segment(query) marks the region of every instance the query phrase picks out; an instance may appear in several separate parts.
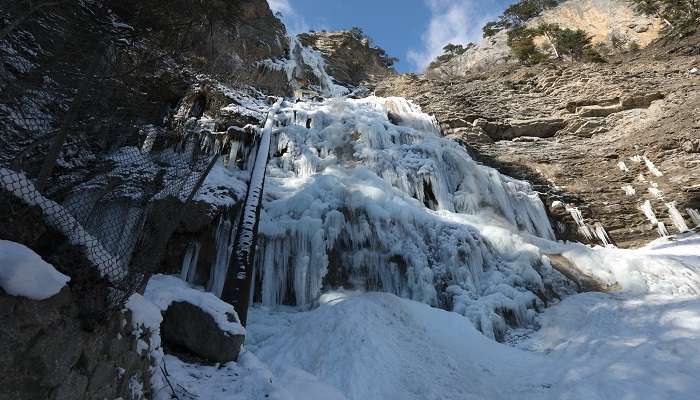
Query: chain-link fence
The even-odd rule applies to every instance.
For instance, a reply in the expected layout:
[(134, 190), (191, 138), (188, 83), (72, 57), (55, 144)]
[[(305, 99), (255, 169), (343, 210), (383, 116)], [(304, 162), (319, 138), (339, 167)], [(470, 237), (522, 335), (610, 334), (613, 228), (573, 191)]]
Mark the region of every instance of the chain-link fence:
[[(100, 2), (82, 1), (30, 1), (2, 2), (0, 15), (5, 25), (0, 31), (0, 129), (0, 186), (20, 204), (39, 208), (47, 225), (60, 232), (72, 245), (77, 246), (108, 287), (105, 308), (120, 306), (130, 294), (142, 288), (149, 273), (157, 267), (168, 240), (177, 225), (185, 203), (190, 201), (215, 161), (214, 156), (200, 152), (201, 135), (189, 125), (174, 122), (171, 117), (179, 99), (167, 92), (168, 83), (162, 72), (168, 70), (168, 55), (153, 53), (146, 44), (132, 37), (133, 28), (118, 21)], [(1, 218), (12, 218), (13, 207), (2, 211)], [(81, 281), (77, 271), (67, 271), (76, 283)]]

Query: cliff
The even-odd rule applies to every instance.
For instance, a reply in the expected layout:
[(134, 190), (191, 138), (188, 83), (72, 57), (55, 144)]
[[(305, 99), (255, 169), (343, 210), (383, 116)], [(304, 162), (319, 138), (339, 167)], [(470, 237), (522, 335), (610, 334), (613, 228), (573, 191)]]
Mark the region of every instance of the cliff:
[[(528, 21), (523, 25), (533, 28), (542, 23), (557, 24), (563, 28), (582, 29), (592, 38), (592, 43), (603, 43), (612, 48), (628, 48), (633, 42), (643, 48), (659, 37), (662, 24), (660, 20), (636, 13), (629, 2), (624, 0), (566, 0), (557, 6), (544, 11), (538, 16)], [(462, 76), (470, 72), (488, 71), (493, 65), (517, 63), (507, 43), (507, 31), (503, 30), (490, 37), (485, 37), (467, 49), (463, 54), (456, 56), (447, 62), (429, 69), (427, 74), (450, 76)], [(540, 37), (535, 41), (542, 50), (547, 51), (551, 45), (545, 37)]]
[(324, 58), (327, 72), (341, 84), (347, 86), (358, 86), (365, 82), (375, 81), (381, 78), (395, 74), (395, 71), (392, 66), (394, 61), (391, 57), (387, 56), (384, 50), (371, 44), (371, 39), (359, 31), (348, 30), (335, 32), (311, 32), (298, 35), (299, 42), (303, 45), (317, 50)]
[[(465, 70), (463, 76), (446, 79), (426, 76), (406, 75), (389, 78), (377, 87), (377, 94), (409, 97), (438, 118), (446, 134), (452, 135), (471, 148), (475, 157), (509, 175), (530, 181), (543, 194), (555, 220), (558, 237), (600, 244), (594, 232), (596, 224), (601, 224), (619, 246), (636, 246), (658, 237), (657, 226), (641, 209), (646, 200), (670, 233), (679, 232), (674, 223), (674, 209), (679, 210), (689, 227), (695, 226), (687, 209), (700, 207), (700, 155), (698, 145), (700, 134), (696, 114), (700, 102), (697, 69), (700, 64), (700, 39), (697, 35), (672, 44), (653, 44), (637, 53), (629, 53), (612, 58), (608, 63), (560, 62), (529, 66), (514, 64), (497, 66), (481, 72)], [(584, 228), (574, 220), (575, 207), (583, 214)]]

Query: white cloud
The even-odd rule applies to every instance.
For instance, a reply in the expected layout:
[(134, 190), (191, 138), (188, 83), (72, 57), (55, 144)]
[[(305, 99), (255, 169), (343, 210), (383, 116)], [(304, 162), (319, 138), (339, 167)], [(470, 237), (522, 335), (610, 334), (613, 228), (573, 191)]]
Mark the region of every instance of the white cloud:
[(270, 8), (275, 14), (279, 13), (283, 16), (281, 18), (287, 29), (289, 34), (296, 34), (307, 31), (310, 29), (308, 24), (302, 15), (298, 14), (292, 5), (289, 0), (267, 0)]
[(442, 53), (442, 49), (447, 43), (462, 44), (479, 41), (482, 33), (481, 28), (491, 15), (485, 16), (484, 8), (491, 8), (493, 1), (465, 0), (424, 0), (431, 11), (431, 19), (427, 29), (422, 36), (421, 49), (411, 49), (407, 55), (407, 59), (422, 71), (436, 57)]
[(291, 14), (295, 13), (294, 10), (288, 0), (268, 0), (268, 4), (270, 8), (274, 13)]

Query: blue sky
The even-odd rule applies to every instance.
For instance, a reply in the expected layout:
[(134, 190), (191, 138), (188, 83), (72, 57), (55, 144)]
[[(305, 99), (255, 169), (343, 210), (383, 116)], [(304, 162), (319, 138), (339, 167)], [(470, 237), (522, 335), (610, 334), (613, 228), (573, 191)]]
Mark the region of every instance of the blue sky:
[(389, 54), (399, 58), (397, 69), (402, 72), (420, 71), (435, 57), (440, 54), (443, 46), (448, 43), (466, 43), (480, 40), (482, 26), (488, 21), (493, 20), (510, 4), (516, 0), (306, 0), (267, 0), (274, 12), (280, 12), (289, 31), (297, 33), (314, 29), (338, 30), (358, 26), (374, 39), (376, 44), (386, 49)]

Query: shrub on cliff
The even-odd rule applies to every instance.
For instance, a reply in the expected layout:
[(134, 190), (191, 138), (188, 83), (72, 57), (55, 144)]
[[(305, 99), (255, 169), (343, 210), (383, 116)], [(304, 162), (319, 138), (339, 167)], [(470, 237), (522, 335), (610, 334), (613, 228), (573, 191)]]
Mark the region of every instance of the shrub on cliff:
[(462, 45), (458, 44), (457, 45), (449, 43), (443, 47), (443, 54), (437, 57), (428, 67), (428, 69), (435, 69), (448, 62), (457, 56), (465, 53), (473, 44), (469, 43), (466, 47)]
[(580, 29), (574, 30), (566, 28), (559, 29), (554, 39), (555, 41), (555, 45), (561, 54), (569, 56), (572, 60), (582, 60), (588, 48), (591, 52), (591, 37), (584, 31)]
[(663, 20), (667, 27), (667, 33), (680, 36), (685, 36), (696, 32), (700, 23), (700, 0), (629, 0), (637, 11), (645, 14), (654, 16)]
[(541, 14), (544, 10), (555, 7), (559, 4), (560, 0), (522, 0), (509, 6), (502, 14), (497, 21), (488, 22), (483, 28), (483, 37), (489, 37), (504, 29), (515, 28), (520, 26), (529, 20)]
[(538, 50), (534, 42), (534, 38), (537, 32), (531, 29), (519, 27), (510, 30), (508, 33), (507, 45), (511, 48), (513, 54), (521, 63), (535, 64), (540, 62), (547, 58), (545, 54)]

